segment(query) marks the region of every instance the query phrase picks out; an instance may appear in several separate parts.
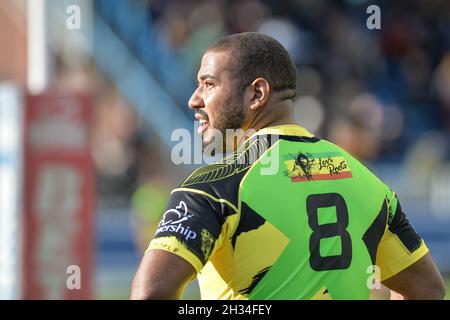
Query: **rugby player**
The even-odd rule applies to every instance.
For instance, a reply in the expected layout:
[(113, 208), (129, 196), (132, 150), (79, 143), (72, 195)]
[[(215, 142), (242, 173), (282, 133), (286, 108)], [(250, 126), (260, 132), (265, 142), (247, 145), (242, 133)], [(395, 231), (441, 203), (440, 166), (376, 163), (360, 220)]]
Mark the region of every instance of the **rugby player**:
[[(379, 270), (381, 283), (409, 299), (443, 299), (445, 291), (442, 279), (424, 242), (410, 224), (395, 193), (354, 157), (336, 145), (313, 135), (293, 122), (293, 99), (296, 94), (296, 69), (285, 48), (273, 38), (257, 33), (241, 33), (222, 38), (207, 49), (203, 57), (198, 75), (198, 86), (189, 101), (189, 107), (196, 111), (196, 118), (201, 124), (199, 130), (205, 147), (213, 142), (215, 129), (227, 135), (226, 129), (255, 129), (256, 133), (240, 142), (234, 154), (222, 161), (196, 170), (172, 191), (164, 215), (139, 267), (132, 285), (131, 299), (179, 299), (189, 282), (198, 277), (202, 299), (369, 299), (371, 290), (368, 279), (373, 270)], [(268, 174), (263, 168), (274, 159), (280, 163), (278, 169)]]

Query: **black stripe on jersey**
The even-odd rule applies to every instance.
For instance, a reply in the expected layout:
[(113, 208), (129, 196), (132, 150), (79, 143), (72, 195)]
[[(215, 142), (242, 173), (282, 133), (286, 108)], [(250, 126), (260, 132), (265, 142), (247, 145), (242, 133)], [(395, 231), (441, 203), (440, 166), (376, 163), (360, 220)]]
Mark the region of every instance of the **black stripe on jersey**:
[(380, 211), (377, 216), (368, 229), (367, 229), (362, 238), (365, 244), (371, 258), (372, 265), (375, 265), (376, 255), (378, 246), (384, 233), (385, 228), (387, 219), (387, 204), (384, 199), (382, 207)]
[(420, 247), (421, 243), (421, 239), (419, 235), (415, 231), (409, 222), (401, 208), (400, 203), (397, 198), (397, 208), (394, 216), (389, 226), (389, 230), (399, 238), (400, 240), (410, 253), (414, 252), (414, 251)]
[(257, 285), (264, 277), (271, 267), (267, 267), (258, 272), (253, 278), (251, 283), (249, 287), (246, 288), (239, 291), (242, 294), (246, 295), (250, 294)]
[(239, 223), (231, 239), (233, 250), (235, 247), (236, 241), (238, 236), (243, 233), (258, 229), (261, 226), (267, 221), (257, 213), (246, 204), (247, 203), (242, 202), (241, 209), (241, 215)]
[(319, 141), (322, 139), (315, 137), (296, 136), (286, 135), (281, 135), (280, 134), (279, 139), (290, 141), (301, 142), (310, 143), (314, 143)]

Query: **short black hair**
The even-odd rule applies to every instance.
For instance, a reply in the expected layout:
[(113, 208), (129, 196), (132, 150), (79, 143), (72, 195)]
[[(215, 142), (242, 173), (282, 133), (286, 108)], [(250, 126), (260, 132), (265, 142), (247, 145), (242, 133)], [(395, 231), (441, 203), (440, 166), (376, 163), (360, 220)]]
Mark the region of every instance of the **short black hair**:
[(238, 87), (242, 91), (258, 77), (265, 78), (274, 91), (278, 91), (288, 89), (296, 89), (297, 70), (286, 49), (275, 39), (267, 35), (255, 32), (245, 32), (227, 36), (218, 40), (209, 47), (206, 52), (217, 51), (231, 51), (230, 64), (230, 71), (234, 77), (239, 79)]

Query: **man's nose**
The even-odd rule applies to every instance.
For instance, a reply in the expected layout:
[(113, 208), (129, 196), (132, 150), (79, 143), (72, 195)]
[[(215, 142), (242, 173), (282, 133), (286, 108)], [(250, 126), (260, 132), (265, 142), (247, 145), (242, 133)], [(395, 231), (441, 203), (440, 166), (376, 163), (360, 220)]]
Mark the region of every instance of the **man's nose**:
[(204, 106), (204, 102), (198, 92), (198, 89), (196, 89), (189, 100), (188, 104), (191, 109), (196, 109), (205, 107)]

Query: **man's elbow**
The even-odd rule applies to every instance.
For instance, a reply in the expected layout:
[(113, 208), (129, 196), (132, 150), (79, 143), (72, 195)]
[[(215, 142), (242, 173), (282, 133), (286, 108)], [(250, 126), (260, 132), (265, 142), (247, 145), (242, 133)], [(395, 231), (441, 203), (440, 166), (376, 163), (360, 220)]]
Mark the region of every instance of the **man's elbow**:
[(432, 287), (431, 292), (430, 296), (431, 295), (430, 299), (437, 300), (443, 300), (446, 294), (446, 288), (444, 283), (441, 279), (440, 281), (437, 281)]
[(404, 295), (405, 299), (412, 300), (443, 300), (446, 294), (446, 288), (444, 283), (442, 280), (440, 280), (429, 282), (428, 285), (421, 288), (414, 292), (409, 293)]
[(165, 297), (165, 296), (158, 293), (155, 293), (152, 292), (148, 293), (132, 293), (130, 297), (130, 300), (168, 300), (170, 299)]
[(173, 294), (161, 288), (139, 288), (137, 289), (132, 289), (130, 297), (130, 300), (173, 300), (177, 299), (176, 295)]

